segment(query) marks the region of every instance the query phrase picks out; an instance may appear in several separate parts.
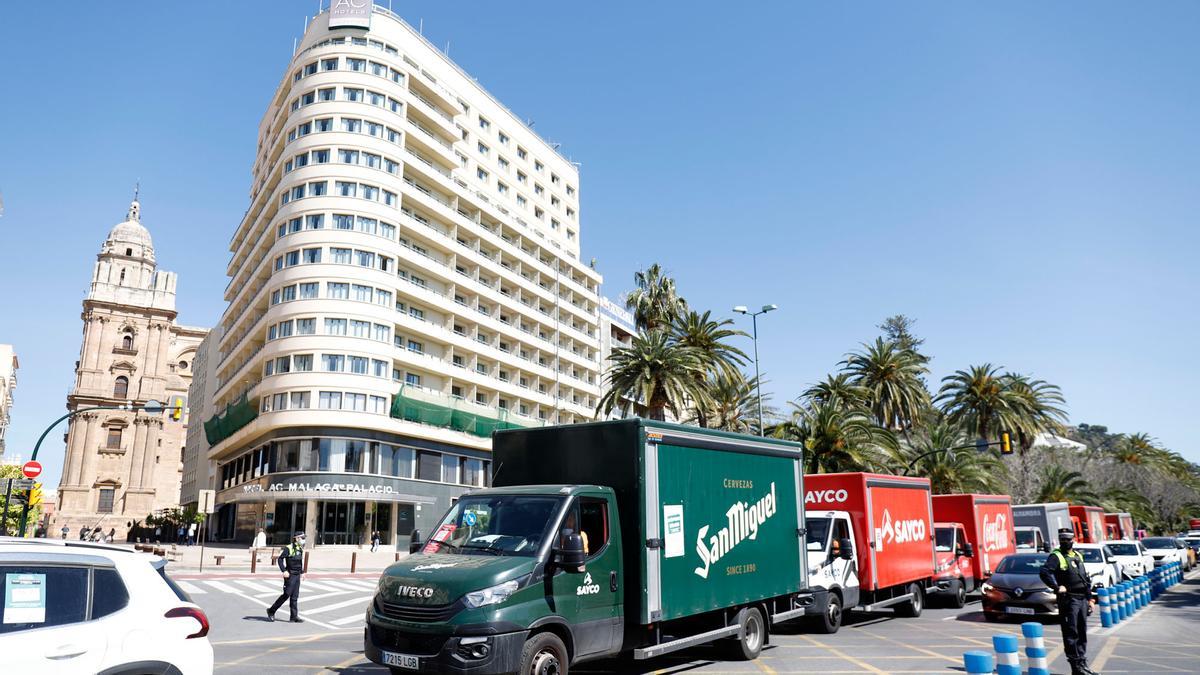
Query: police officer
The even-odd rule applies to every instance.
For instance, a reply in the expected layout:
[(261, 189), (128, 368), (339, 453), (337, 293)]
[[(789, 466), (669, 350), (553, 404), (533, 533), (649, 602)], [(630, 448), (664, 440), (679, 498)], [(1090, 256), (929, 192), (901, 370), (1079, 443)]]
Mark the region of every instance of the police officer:
[(292, 544), (284, 548), (277, 560), (280, 569), (284, 576), (284, 582), (283, 591), (267, 611), (266, 615), (269, 621), (275, 621), (274, 614), (281, 607), (285, 600), (289, 601), (290, 621), (296, 623), (304, 622), (298, 615), (298, 600), (300, 588), (301, 575), (303, 571), (303, 548), (305, 541), (305, 532), (294, 532)]
[(1050, 588), (1056, 590), (1059, 615), (1061, 623), (1065, 654), (1072, 669), (1072, 675), (1100, 675), (1088, 667), (1086, 660), (1087, 631), (1087, 617), (1091, 612), (1091, 604), (1094, 600), (1092, 587), (1081, 553), (1073, 550), (1074, 534), (1068, 527), (1058, 530), (1059, 547), (1050, 553), (1040, 573), (1041, 580)]

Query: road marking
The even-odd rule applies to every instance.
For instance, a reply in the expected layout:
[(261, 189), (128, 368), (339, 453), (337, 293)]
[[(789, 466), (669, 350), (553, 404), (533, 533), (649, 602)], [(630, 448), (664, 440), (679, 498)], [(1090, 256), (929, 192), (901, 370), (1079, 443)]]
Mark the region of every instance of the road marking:
[(338, 590), (338, 587), (333, 586), (324, 581), (318, 582), (302, 580), (302, 584), (310, 588), (323, 591), (334, 590)]
[[(345, 668), (354, 664), (360, 660), (365, 660), (364, 656), (360, 654), (357, 654), (336, 665), (325, 667), (321, 672), (329, 671), (335, 673), (341, 673)], [(370, 660), (365, 662), (370, 663)]]
[(309, 596), (300, 595), (299, 602), (311, 601), (333, 596), (344, 595), (351, 592), (349, 591), (340, 590)]
[(374, 590), (373, 587), (369, 589), (347, 583), (342, 581), (326, 580), (322, 580), (321, 583), (335, 588), (339, 588), (356, 591), (370, 590)]
[(1103, 647), (1091, 665), (1093, 667), (1098, 670), (1102, 670), (1114, 651), (1116, 646), (1120, 639), (1116, 637), (1112, 637), (1107, 639)]
[(887, 675), (887, 672), (873, 666), (866, 662), (851, 656), (833, 647), (819, 643), (813, 638), (805, 634), (800, 634), (800, 637), (814, 644), (825, 648), (828, 652), (837, 656), (850, 663), (870, 672), (880, 675)]
[(312, 614), (330, 611), (357, 604), (370, 602), (370, 596), (361, 596), (338, 603), (327, 605), (314, 609), (309, 609), (305, 611), (305, 616)]
[(355, 586), (363, 590), (374, 591), (378, 586), (379, 584), (366, 581), (354, 580), (339, 580), (339, 583)]
[(329, 621), (332, 625), (343, 626), (352, 623), (362, 621), (366, 618), (361, 614), (357, 614)]
[(259, 593), (278, 593), (282, 589), (274, 589), (264, 584), (258, 582), (245, 580), (231, 580), (232, 582), (250, 589)]
[(243, 595), (242, 591), (234, 588), (222, 582), (213, 580), (205, 580), (202, 582), (219, 591), (240, 595)]
[(208, 592), (196, 585), (195, 585), (182, 581), (175, 581), (176, 585), (181, 589), (190, 594), (204, 594)]

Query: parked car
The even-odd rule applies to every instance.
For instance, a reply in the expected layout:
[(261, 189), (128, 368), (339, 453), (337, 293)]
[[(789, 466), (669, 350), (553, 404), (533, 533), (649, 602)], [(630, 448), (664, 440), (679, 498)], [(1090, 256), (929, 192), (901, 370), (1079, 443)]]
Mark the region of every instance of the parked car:
[(1042, 552), (1010, 554), (1004, 558), (988, 581), (981, 585), (983, 610), (986, 620), (997, 621), (1006, 616), (1028, 617), (1033, 616), (1058, 616), (1055, 592), (1043, 583), (1039, 574), (1049, 554)]
[(1195, 567), (1197, 563), (1197, 555), (1196, 551), (1189, 543), (1185, 537), (1179, 537), (1175, 540), (1182, 545), (1185, 558), (1184, 566), (1185, 570), (1189, 571)]
[(1185, 544), (1200, 558), (1200, 533), (1190, 533), (1182, 538)]
[(104, 673), (108, 675), (131, 675), (150, 672), (186, 675), (212, 674), (214, 652), (207, 638), (209, 623), (203, 611), (166, 575), (164, 559), (108, 545), (74, 541), (0, 537), (0, 577), (6, 591), (0, 603), (0, 651), (3, 655), (4, 673)]
[(1154, 558), (1140, 541), (1126, 540), (1104, 542), (1110, 554), (1121, 566), (1122, 577), (1118, 578), (1130, 579), (1138, 577), (1148, 573), (1154, 568), (1155, 564)]
[(1093, 588), (1114, 586), (1122, 578), (1121, 565), (1109, 551), (1108, 547), (1103, 544), (1076, 544), (1074, 548), (1080, 552), (1084, 559), (1085, 568), (1091, 579)]
[(1179, 562), (1181, 566), (1186, 564), (1187, 559), (1183, 544), (1179, 543), (1175, 537), (1148, 537), (1140, 541), (1153, 556), (1155, 568), (1171, 562)]

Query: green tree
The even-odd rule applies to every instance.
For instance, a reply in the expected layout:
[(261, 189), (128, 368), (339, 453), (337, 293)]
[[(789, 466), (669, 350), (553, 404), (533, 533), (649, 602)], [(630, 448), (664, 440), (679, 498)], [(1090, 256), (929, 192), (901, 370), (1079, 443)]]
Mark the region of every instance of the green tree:
[[(19, 526), (21, 513), (24, 507), (23, 499), (26, 492), (14, 490), (10, 493), (8, 508), (0, 515), (3, 519), (4, 532), (15, 537), (19, 532)], [(20, 479), (24, 478), (21, 467), (15, 464), (0, 465), (0, 482), (4, 479)], [(26, 534), (31, 536), (40, 517), (41, 506), (31, 506), (27, 518)], [(3, 499), (4, 493), (3, 486), (0, 486), (0, 509), (4, 506)]]
[(921, 422), (930, 404), (930, 396), (922, 378), (928, 370), (915, 351), (901, 348), (898, 343), (878, 338), (871, 344), (864, 344), (862, 351), (850, 352), (842, 364), (854, 384), (865, 389), (868, 395), (869, 409), (877, 425), (895, 431), (908, 431)]
[(659, 264), (654, 263), (645, 270), (634, 273), (635, 288), (626, 298), (626, 306), (634, 315), (636, 326), (639, 330), (648, 331), (668, 327), (679, 314), (687, 310), (687, 303), (677, 292), (675, 279), (666, 275)]
[(994, 440), (1002, 430), (1020, 428), (1020, 403), (1016, 394), (1012, 390), (1000, 367), (985, 364), (981, 366), (972, 366), (967, 370), (960, 370), (942, 379), (942, 385), (935, 400), (948, 421), (984, 440)]
[[(727, 431), (754, 434), (758, 434), (758, 387), (756, 378), (747, 378), (739, 373), (734, 376), (710, 373), (704, 385), (707, 393), (708, 403), (704, 411), (708, 423), (711, 428)], [(768, 404), (770, 398), (769, 394), (763, 394), (763, 411), (765, 420), (774, 417), (775, 412)]]
[(962, 429), (943, 420), (923, 430), (899, 458), (907, 463), (904, 469), (907, 474), (929, 477), (935, 494), (995, 493), (1005, 492), (1006, 471), (1003, 463), (994, 451), (980, 452), (968, 446), (972, 443)]
[[(713, 379), (722, 377), (732, 382), (742, 378), (739, 368), (749, 359), (740, 349), (729, 344), (730, 338), (748, 335), (740, 330), (728, 328), (733, 323), (730, 319), (717, 320), (711, 319), (711, 312), (686, 311), (679, 314), (672, 323), (673, 338), (677, 344), (692, 350), (702, 363), (704, 372), (697, 377), (696, 389), (705, 393), (705, 399), (714, 393), (708, 386)], [(694, 408), (695, 417), (700, 427), (708, 427), (707, 405), (700, 405), (697, 399)]]
[(827, 375), (825, 380), (809, 387), (802, 393), (802, 398), (818, 402), (828, 401), (836, 398), (853, 406), (866, 406), (869, 399), (869, 393), (865, 388), (855, 384), (848, 373), (840, 373), (836, 375)]
[(1051, 465), (1044, 471), (1035, 502), (1060, 502), (1065, 501), (1074, 504), (1092, 505), (1099, 501), (1099, 497), (1088, 482), (1079, 471), (1071, 471), (1057, 465)]
[(1065, 411), (1060, 407), (1066, 402), (1059, 387), (1044, 381), (1013, 373), (1006, 373), (1003, 378), (1015, 415), (1006, 429), (1016, 436), (1022, 451), (1030, 450), (1037, 435), (1046, 432), (1060, 432), (1067, 418)]
[(911, 352), (922, 365), (929, 363), (930, 358), (920, 352), (920, 347), (924, 344), (925, 340), (915, 336), (911, 330), (917, 321), (901, 314), (886, 318), (878, 327), (883, 333), (887, 341), (895, 343), (902, 350)]
[(696, 386), (705, 374), (704, 363), (694, 349), (678, 344), (664, 330), (654, 330), (634, 335), (630, 347), (614, 349), (610, 367), (606, 375), (607, 391), (598, 403), (596, 416), (606, 416), (617, 408), (628, 414), (634, 406), (644, 406), (650, 419), (665, 420), (665, 411), (670, 410), (677, 418), (688, 400), (704, 402), (705, 393)]
[(807, 399), (791, 404), (793, 410), (789, 419), (775, 427), (773, 436), (803, 443), (806, 450), (805, 473), (827, 473), (845, 471), (872, 470), (882, 466), (882, 452), (895, 451), (897, 445), (895, 437), (891, 432), (876, 425), (866, 410), (861, 407), (835, 397), (824, 400)]

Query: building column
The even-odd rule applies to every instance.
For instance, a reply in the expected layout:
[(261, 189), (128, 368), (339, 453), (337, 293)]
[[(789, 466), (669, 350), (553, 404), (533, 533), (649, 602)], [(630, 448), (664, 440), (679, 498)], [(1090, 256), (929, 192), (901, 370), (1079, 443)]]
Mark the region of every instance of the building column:
[(141, 472), (141, 479), (140, 486), (146, 488), (155, 488), (153, 478), (156, 467), (156, 459), (158, 455), (158, 442), (162, 425), (161, 419), (151, 418), (144, 420), (147, 430), (145, 447)]
[[(306, 503), (306, 515), (304, 531), (308, 542), (313, 546), (316, 546), (317, 536), (318, 508), (319, 501), (309, 499)], [(291, 533), (288, 533), (288, 541), (291, 542)]]
[(147, 420), (140, 416), (134, 416), (133, 425), (135, 431), (130, 453), (132, 459), (126, 485), (130, 487), (141, 488), (141, 475), (142, 467), (146, 460), (146, 443)]
[(87, 369), (96, 369), (100, 357), (101, 345), (101, 338), (103, 333), (105, 320), (102, 317), (93, 315), (86, 320), (85, 325), (84, 358), (82, 366)]
[(74, 449), (76, 454), (75, 480), (68, 484), (87, 486), (90, 490), (96, 479), (95, 469), (96, 459), (99, 451), (98, 442), (96, 437), (101, 427), (99, 415), (92, 413), (84, 413), (76, 417), (86, 417), (86, 427), (82, 443), (76, 445)]

